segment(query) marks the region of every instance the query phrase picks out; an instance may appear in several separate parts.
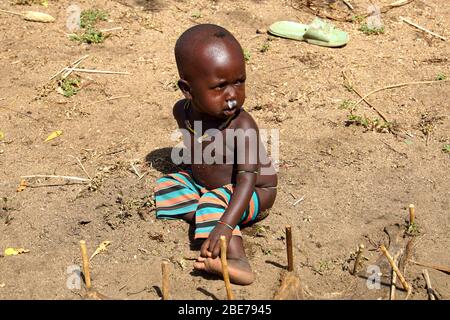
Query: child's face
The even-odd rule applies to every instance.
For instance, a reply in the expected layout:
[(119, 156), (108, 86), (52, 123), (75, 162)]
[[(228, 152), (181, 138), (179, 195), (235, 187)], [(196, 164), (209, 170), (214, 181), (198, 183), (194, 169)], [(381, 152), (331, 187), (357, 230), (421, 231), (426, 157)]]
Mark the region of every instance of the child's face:
[[(245, 82), (246, 78), (245, 63), (243, 56), (242, 51), (238, 45), (223, 43), (211, 44), (199, 50), (198, 61), (196, 70), (192, 74), (191, 80), (189, 82), (193, 106), (198, 111), (217, 118), (227, 118), (237, 112), (243, 106), (245, 99)], [(231, 103), (231, 109), (229, 101), (236, 101), (236, 103)]]

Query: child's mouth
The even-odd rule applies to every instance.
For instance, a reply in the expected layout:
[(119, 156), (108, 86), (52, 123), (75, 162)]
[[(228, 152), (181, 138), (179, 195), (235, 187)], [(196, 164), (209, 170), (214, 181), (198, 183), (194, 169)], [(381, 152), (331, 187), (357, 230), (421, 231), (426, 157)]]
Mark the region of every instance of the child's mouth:
[(226, 116), (230, 116), (234, 114), (236, 112), (237, 108), (233, 108), (233, 109), (230, 110), (230, 109), (224, 111), (224, 113)]
[(232, 115), (236, 112), (237, 108), (237, 101), (235, 100), (228, 100), (227, 103), (228, 109), (224, 110), (224, 114), (227, 116), (231, 116)]

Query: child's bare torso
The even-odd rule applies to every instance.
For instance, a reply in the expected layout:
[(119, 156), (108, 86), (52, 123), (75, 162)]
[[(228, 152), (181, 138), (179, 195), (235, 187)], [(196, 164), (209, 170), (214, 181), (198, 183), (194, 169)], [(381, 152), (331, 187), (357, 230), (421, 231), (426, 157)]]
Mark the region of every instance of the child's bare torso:
[[(189, 131), (185, 124), (186, 116), (182, 103), (177, 103), (174, 108), (174, 115), (180, 129), (183, 129), (184, 144), (190, 157), (190, 163), (186, 163), (191, 168), (193, 176), (196, 182), (210, 190), (218, 188), (228, 184), (235, 184), (237, 169), (236, 140), (239, 144), (239, 139), (234, 139), (232, 137), (240, 127), (240, 123), (252, 117), (246, 111), (242, 110), (238, 113), (225, 129), (218, 131), (211, 137), (207, 137), (199, 140), (200, 133), (195, 135)], [(263, 145), (259, 142), (258, 155), (254, 159), (259, 169), (255, 186), (260, 188), (275, 187), (277, 183), (276, 173)], [(203, 122), (202, 125), (204, 129), (216, 129)]]

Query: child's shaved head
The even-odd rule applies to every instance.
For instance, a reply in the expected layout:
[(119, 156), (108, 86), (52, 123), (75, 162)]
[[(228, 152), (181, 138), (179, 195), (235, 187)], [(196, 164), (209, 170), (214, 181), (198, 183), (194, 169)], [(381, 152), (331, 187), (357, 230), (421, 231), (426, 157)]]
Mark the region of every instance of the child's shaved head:
[(243, 60), (242, 48), (234, 36), (228, 31), (222, 27), (212, 24), (201, 24), (190, 28), (183, 33), (176, 42), (175, 49), (175, 56), (180, 78), (189, 81), (193, 71), (197, 69), (203, 61), (201, 59), (205, 54), (205, 49), (209, 51), (205, 55), (212, 57), (220, 59), (220, 51), (233, 50), (239, 50)]

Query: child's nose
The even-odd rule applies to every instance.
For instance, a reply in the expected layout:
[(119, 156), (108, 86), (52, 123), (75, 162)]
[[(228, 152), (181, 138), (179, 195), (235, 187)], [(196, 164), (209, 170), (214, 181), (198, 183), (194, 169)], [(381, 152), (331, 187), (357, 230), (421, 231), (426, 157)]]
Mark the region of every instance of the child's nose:
[(233, 87), (235, 86), (228, 86), (225, 93), (225, 99), (228, 101), (232, 100), (236, 100), (237, 98), (237, 93), (236, 88)]

